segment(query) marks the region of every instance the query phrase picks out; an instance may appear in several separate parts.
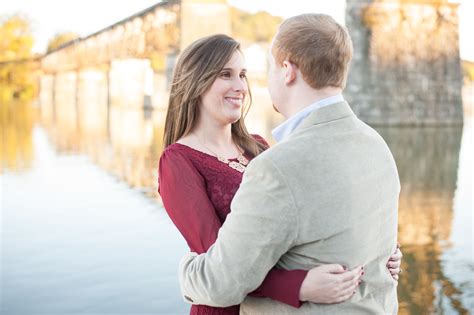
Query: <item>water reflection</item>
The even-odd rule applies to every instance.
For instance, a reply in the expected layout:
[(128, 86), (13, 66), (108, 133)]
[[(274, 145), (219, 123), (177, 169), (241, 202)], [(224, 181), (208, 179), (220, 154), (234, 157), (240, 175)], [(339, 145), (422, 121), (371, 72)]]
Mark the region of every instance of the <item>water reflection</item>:
[(180, 297), (176, 271), (179, 260), (186, 251), (186, 245), (164, 211), (157, 203), (110, 176), (83, 155), (56, 153), (41, 128), (34, 128), (33, 135), (35, 158), (32, 168), (26, 173), (6, 172), (0, 176), (2, 184), (1, 234), (1, 267), (0, 290), (2, 298), (0, 305), (0, 314), (186, 314), (188, 307)]
[[(399, 214), (399, 238), (404, 250), (403, 275), (399, 284), (400, 314), (450, 313), (465, 314), (474, 306), (474, 260), (472, 256), (466, 260), (459, 260), (455, 251), (457, 244), (453, 243), (452, 238), (455, 215), (453, 200), (455, 195), (460, 155), (462, 128), (395, 128), (376, 128), (386, 140), (396, 159), (402, 184)], [(40, 119), (58, 153), (85, 153), (96, 163), (130, 185), (156, 198), (157, 162), (161, 152), (165, 111), (164, 101), (152, 111), (145, 112), (142, 107), (143, 103), (135, 104), (123, 102), (117, 105), (109, 100), (103, 88), (106, 84), (105, 78), (91, 76), (96, 93), (85, 93), (72, 97), (61, 92), (49, 97), (51, 101), (42, 103)], [(9, 170), (16, 170), (29, 165), (33, 159), (31, 130), (33, 123), (33, 113), (28, 105), (20, 105), (15, 115), (6, 114), (7, 119), (2, 119), (2, 128), (5, 132), (1, 154), (3, 163)], [(255, 104), (248, 118), (249, 130), (269, 138), (271, 128), (281, 121), (280, 117), (272, 113), (264, 87), (254, 89)], [(465, 212), (472, 212), (472, 203), (464, 201), (458, 208)], [(472, 149), (472, 144), (466, 142), (467, 150)], [(472, 125), (468, 125), (467, 129), (472, 130)], [(469, 238), (468, 234), (459, 237)]]
[(32, 139), (32, 132), (34, 121), (34, 111), (30, 102), (19, 101), (8, 103), (0, 103), (0, 128), (2, 135), (0, 139), (0, 160), (1, 164), (0, 173), (7, 169), (18, 171), (23, 171), (30, 168), (34, 157)]
[[(400, 314), (444, 313), (452, 309), (461, 314), (468, 314), (467, 310), (460, 299), (460, 289), (444, 274), (441, 253), (451, 246), (449, 242), (452, 231), (453, 211), (453, 202), (456, 185), (460, 147), (462, 132), (462, 128), (438, 128), (426, 127), (424, 128), (377, 128), (381, 135), (385, 138), (395, 157), (399, 171), (402, 189), (400, 198), (399, 217), (399, 239), (403, 246), (404, 256), (403, 268), (405, 272), (401, 279), (399, 288), (400, 306)], [(443, 299), (448, 301), (440, 303)]]

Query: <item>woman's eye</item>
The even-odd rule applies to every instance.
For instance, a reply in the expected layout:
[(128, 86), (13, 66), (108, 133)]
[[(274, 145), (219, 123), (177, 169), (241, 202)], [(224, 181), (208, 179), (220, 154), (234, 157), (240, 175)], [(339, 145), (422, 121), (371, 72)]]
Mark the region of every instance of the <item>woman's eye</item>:
[(246, 73), (241, 73), (240, 76), (240, 78), (246, 78)]
[(228, 72), (222, 72), (220, 76), (224, 78), (230, 78), (231, 76), (232, 75)]

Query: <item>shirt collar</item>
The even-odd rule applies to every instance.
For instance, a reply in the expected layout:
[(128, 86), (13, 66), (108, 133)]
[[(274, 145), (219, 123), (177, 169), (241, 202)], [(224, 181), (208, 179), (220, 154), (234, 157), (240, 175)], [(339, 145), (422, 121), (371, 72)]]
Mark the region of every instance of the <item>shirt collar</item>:
[(323, 99), (311, 104), (292, 116), (274, 129), (273, 128), (272, 134), (274, 138), (277, 142), (281, 141), (292, 133), (303, 120), (314, 111), (320, 108), (344, 101), (342, 94), (339, 94)]

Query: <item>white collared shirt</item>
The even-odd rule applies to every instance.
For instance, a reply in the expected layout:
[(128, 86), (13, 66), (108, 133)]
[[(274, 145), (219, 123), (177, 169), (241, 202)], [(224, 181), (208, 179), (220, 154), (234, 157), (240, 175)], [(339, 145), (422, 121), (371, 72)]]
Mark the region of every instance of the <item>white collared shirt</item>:
[(302, 121), (314, 111), (320, 108), (324, 107), (340, 102), (344, 101), (342, 94), (338, 94), (321, 100), (311, 104), (292, 116), (284, 122), (271, 131), (274, 138), (277, 142), (281, 141), (292, 133)]

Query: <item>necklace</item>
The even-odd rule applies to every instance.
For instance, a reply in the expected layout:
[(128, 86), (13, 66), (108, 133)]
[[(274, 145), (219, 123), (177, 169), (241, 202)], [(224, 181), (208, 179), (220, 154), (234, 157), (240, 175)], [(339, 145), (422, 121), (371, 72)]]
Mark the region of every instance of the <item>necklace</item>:
[(236, 147), (239, 153), (238, 157), (237, 158), (237, 162), (235, 161), (230, 161), (222, 156), (216, 153), (203, 143), (200, 138), (196, 136), (196, 137), (201, 144), (209, 151), (221, 162), (222, 162), (226, 164), (233, 169), (239, 171), (237, 172), (243, 173), (245, 170), (249, 162), (243, 155), (240, 150)]

